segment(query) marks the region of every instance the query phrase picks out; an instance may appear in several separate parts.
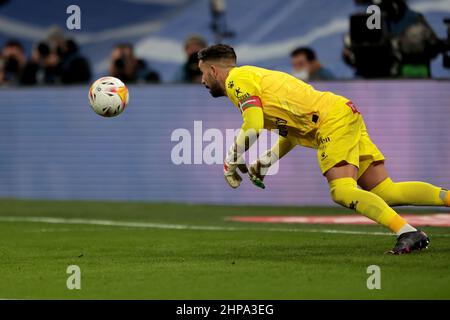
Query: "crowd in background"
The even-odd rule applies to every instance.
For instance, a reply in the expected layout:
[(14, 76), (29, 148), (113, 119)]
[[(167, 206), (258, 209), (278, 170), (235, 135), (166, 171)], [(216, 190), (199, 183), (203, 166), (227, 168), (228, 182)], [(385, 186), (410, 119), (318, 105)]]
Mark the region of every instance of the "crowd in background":
[[(91, 67), (88, 59), (81, 54), (78, 45), (73, 39), (65, 38), (63, 33), (58, 29), (53, 29), (45, 39), (35, 44), (32, 49), (31, 54), (28, 58), (21, 43), (17, 40), (13, 39), (6, 41), (0, 52), (0, 85), (52, 85), (86, 83), (91, 82)], [(119, 43), (112, 48), (109, 60), (108, 74), (118, 78), (127, 83), (158, 83), (162, 81), (160, 75), (142, 59), (136, 56), (132, 43)], [(197, 55), (198, 51), (207, 46), (207, 41), (199, 35), (192, 35), (184, 41), (184, 49), (186, 60), (179, 68), (173, 80), (177, 83), (201, 83), (201, 73), (198, 67), (198, 60)]]
[[(440, 53), (441, 43), (421, 14), (410, 9), (404, 0), (387, 1), (384, 8), (385, 28), (371, 44), (367, 40), (375, 33), (359, 35), (353, 31), (367, 30), (357, 24), (359, 15), (351, 16), (350, 34), (346, 36), (342, 55), (344, 62), (354, 69), (356, 77), (369, 78), (388, 78), (392, 77), (431, 78), (430, 63)], [(80, 52), (78, 44), (72, 39), (66, 38), (61, 30), (55, 28), (44, 39), (33, 46), (31, 53), (28, 57), (20, 42), (12, 39), (5, 43), (0, 52), (0, 85), (51, 85), (85, 83), (93, 80), (90, 63)], [(147, 62), (136, 56), (132, 43), (119, 43), (112, 48), (109, 61), (108, 74), (118, 78), (127, 83), (161, 83), (161, 76)], [(309, 47), (298, 47), (291, 52), (291, 74), (304, 81), (317, 80), (330, 80), (336, 78), (329, 69), (320, 62), (315, 51)], [(171, 82), (184, 83), (201, 83), (201, 73), (198, 67), (197, 52), (209, 44), (201, 35), (192, 35), (184, 41), (185, 62), (180, 66)], [(366, 17), (363, 13), (360, 20), (365, 25)], [(393, 38), (386, 39), (386, 29)]]
[(129, 43), (122, 43), (124, 44), (119, 44), (114, 47), (111, 53), (109, 69), (109, 75), (116, 77), (127, 83), (143, 82), (154, 83), (160, 82), (160, 76), (156, 71), (150, 68), (144, 60), (135, 56), (133, 45)]
[(91, 76), (91, 70), (88, 60), (80, 54), (78, 44), (71, 39), (67, 39), (57, 30), (53, 30), (47, 38), (35, 44), (29, 57), (28, 58), (21, 43), (16, 40), (8, 40), (4, 45), (1, 51), (0, 58), (0, 84), (15, 85), (42, 85), (63, 84), (84, 83), (90, 80)]

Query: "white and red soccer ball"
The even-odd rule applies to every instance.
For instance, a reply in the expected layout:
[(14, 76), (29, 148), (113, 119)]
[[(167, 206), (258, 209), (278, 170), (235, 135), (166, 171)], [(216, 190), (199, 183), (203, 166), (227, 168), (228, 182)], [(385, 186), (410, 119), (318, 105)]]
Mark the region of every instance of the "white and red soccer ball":
[(128, 89), (122, 81), (114, 77), (107, 76), (109, 77), (103, 77), (97, 80), (91, 85), (88, 96), (90, 104), (93, 110), (98, 114), (105, 117), (113, 117), (118, 115), (123, 112), (127, 105), (129, 100), (129, 96)]

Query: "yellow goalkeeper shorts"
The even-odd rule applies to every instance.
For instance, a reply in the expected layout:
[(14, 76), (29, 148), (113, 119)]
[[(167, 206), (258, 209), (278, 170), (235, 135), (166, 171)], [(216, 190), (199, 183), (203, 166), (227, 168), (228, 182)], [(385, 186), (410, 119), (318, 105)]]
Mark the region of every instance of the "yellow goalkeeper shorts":
[(344, 161), (359, 168), (358, 175), (358, 179), (366, 171), (370, 164), (376, 161), (382, 161), (385, 159), (383, 155), (377, 147), (371, 140), (369, 136), (363, 119), (356, 107), (351, 101), (346, 100), (342, 100), (333, 107), (323, 121), (318, 129), (316, 137), (318, 144), (318, 159), (319, 165), (323, 174), (336, 165)]

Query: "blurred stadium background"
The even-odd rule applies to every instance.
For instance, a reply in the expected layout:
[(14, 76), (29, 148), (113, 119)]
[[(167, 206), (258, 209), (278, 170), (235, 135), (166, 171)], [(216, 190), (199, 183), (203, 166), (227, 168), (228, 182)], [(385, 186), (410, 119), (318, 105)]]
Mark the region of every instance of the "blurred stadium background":
[[(327, 186), (317, 167), (314, 150), (298, 149), (281, 162), (279, 174), (268, 178), (268, 189), (262, 193), (246, 183), (239, 193), (229, 190), (224, 182), (220, 165), (174, 165), (170, 159), (171, 151), (176, 143), (170, 140), (171, 134), (177, 128), (193, 129), (193, 121), (203, 120), (203, 128), (239, 128), (241, 115), (224, 99), (213, 100), (198, 82), (198, 73), (195, 69), (195, 51), (203, 45), (222, 41), (237, 47), (238, 62), (292, 72), (291, 52), (297, 47), (310, 47), (315, 51), (318, 62), (334, 76), (311, 81), (319, 90), (329, 90), (351, 98), (364, 114), (370, 133), (388, 159), (387, 165), (396, 180), (416, 179), (446, 186), (450, 180), (449, 161), (450, 93), (449, 70), (443, 67), (443, 53), (433, 53), (424, 60), (430, 62), (430, 75), (419, 75), (417, 80), (402, 76), (384, 76), (380, 79), (363, 79), (343, 60), (344, 38), (350, 31), (350, 15), (364, 11), (369, 4), (357, 4), (351, 0), (280, 1), (145, 0), (76, 1), (81, 10), (81, 30), (68, 30), (66, 9), (73, 1), (12, 1), (2, 1), (0, 8), (0, 43), (4, 46), (0, 65), (3, 69), (0, 92), (1, 109), (0, 126), (0, 196), (11, 198), (139, 200), (214, 203), (250, 203), (312, 205), (330, 204)], [(101, 119), (89, 109), (87, 95), (89, 83), (99, 77), (113, 72), (130, 86), (130, 105), (125, 113), (114, 119)], [(412, 10), (422, 13), (444, 48), (448, 30), (442, 19), (450, 16), (450, 0), (412, 0), (407, 2)], [(24, 49), (12, 63), (6, 47), (12, 43), (12, 48), (19, 43)], [(131, 59), (124, 52), (131, 45), (135, 48)], [(132, 65), (130, 75), (124, 69)], [(26, 69), (26, 80), (21, 79)]]
[[(32, 2), (24, 0), (10, 0), (0, 7), (0, 44), (11, 38), (19, 39), (29, 55), (34, 44), (46, 38), (55, 27), (59, 27), (67, 36), (76, 40), (92, 65), (93, 77), (96, 78), (107, 73), (110, 54), (113, 46), (118, 43), (133, 43), (138, 56), (144, 59), (158, 71), (165, 82), (171, 81), (175, 78), (178, 67), (184, 62), (183, 41), (192, 34), (202, 35), (209, 43), (214, 43), (217, 38), (211, 28), (212, 18), (209, 0), (127, 0), (93, 1), (83, 0), (75, 1), (82, 11), (82, 22), (81, 29), (70, 32), (66, 29), (66, 9), (73, 1), (55, 1)], [(226, 29), (234, 33), (234, 37), (226, 40), (236, 47), (241, 64), (257, 64), (261, 66), (287, 71), (291, 71), (289, 55), (290, 51), (299, 46), (309, 46), (315, 49), (320, 60), (339, 78), (352, 78), (354, 72), (342, 61), (341, 54), (344, 34), (349, 31), (349, 16), (356, 12), (365, 10), (368, 5), (358, 5), (352, 0), (318, 0), (314, 1), (294, 0), (285, 1), (269, 0), (262, 1), (252, 0), (247, 1), (227, 0), (225, 9)], [(437, 35), (441, 38), (445, 38), (447, 29), (442, 20), (450, 15), (450, 0), (409, 0), (409, 4), (412, 9), (422, 13)], [(440, 55), (432, 62), (432, 73), (434, 77), (449, 77), (449, 72), (442, 67), (442, 56)]]

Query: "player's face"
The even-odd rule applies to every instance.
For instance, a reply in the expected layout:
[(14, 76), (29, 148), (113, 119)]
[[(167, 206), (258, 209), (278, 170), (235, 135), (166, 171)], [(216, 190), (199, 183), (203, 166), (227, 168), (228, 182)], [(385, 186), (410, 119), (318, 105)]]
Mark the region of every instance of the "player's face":
[(309, 71), (309, 65), (310, 65), (305, 55), (304, 54), (300, 54), (293, 57), (291, 63), (292, 61), (292, 66), (293, 70), (298, 72), (303, 71)]
[(224, 90), (220, 84), (219, 80), (217, 78), (216, 69), (212, 66), (200, 60), (199, 63), (199, 69), (201, 70), (202, 74), (202, 83), (209, 91), (212, 97), (220, 97), (225, 96)]

